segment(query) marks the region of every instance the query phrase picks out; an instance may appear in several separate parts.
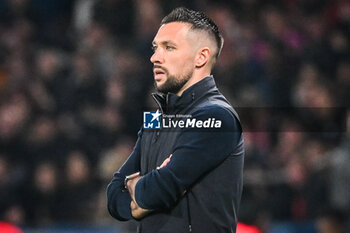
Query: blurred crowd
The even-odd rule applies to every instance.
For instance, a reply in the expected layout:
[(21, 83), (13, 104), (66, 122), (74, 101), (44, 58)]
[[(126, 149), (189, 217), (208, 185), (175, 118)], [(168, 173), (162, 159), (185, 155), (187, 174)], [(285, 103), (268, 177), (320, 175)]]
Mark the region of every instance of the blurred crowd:
[(206, 12), (218, 25), (225, 39), (224, 49), (213, 72), (218, 86), (240, 113), (245, 134), (246, 153), (245, 172), (245, 184), (240, 213), (242, 222), (253, 223), (266, 230), (270, 221), (301, 220), (313, 220), (327, 208), (336, 208), (349, 218), (350, 210), (350, 108), (350, 2), (346, 0), (270, 0), (266, 1), (250, 0), (196, 0), (192, 1), (178, 0), (165, 1), (151, 0), (0, 0), (0, 220), (31, 226), (61, 223), (110, 223), (114, 220), (106, 214), (105, 189), (113, 174), (121, 165), (132, 150), (138, 129), (142, 126), (142, 111), (156, 107), (149, 96), (153, 89), (152, 65), (149, 60), (152, 53), (151, 43), (162, 18), (178, 5)]

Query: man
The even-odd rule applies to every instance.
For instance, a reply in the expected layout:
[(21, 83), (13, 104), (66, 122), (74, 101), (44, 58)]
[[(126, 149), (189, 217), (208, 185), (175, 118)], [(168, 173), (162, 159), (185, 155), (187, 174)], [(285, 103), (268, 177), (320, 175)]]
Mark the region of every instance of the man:
[[(115, 174), (107, 189), (108, 209), (111, 215), (117, 219), (124, 221), (134, 218), (140, 221), (138, 232), (147, 233), (178, 233), (187, 232), (204, 233), (235, 232), (237, 223), (237, 213), (242, 190), (243, 150), (243, 140), (241, 127), (236, 113), (228, 102), (221, 94), (216, 87), (211, 71), (222, 48), (223, 40), (214, 22), (202, 13), (178, 7), (162, 20), (161, 25), (152, 43), (154, 51), (151, 61), (154, 65), (154, 78), (156, 88), (160, 94), (152, 94), (161, 112), (169, 116), (173, 115), (190, 116), (190, 123), (181, 128), (163, 128), (159, 130), (151, 130), (144, 128), (140, 130), (135, 148), (126, 162)], [(207, 122), (215, 120), (215, 126)]]

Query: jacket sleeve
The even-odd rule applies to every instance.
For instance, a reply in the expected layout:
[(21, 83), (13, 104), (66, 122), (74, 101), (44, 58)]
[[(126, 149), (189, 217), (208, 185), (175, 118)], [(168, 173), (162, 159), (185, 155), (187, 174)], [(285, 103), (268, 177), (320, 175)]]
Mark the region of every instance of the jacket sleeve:
[(139, 206), (145, 209), (151, 209), (158, 210), (170, 208), (174, 205), (183, 194), (185, 190), (187, 190), (201, 177), (224, 161), (235, 149), (238, 144), (242, 139), (242, 130), (239, 122), (231, 112), (223, 107), (215, 106), (211, 106), (192, 114), (192, 117), (203, 121), (209, 119), (221, 120), (222, 123), (220, 128), (215, 130), (202, 128), (203, 129), (188, 128), (183, 130), (180, 134), (175, 145), (172, 158), (166, 166), (158, 170), (154, 170), (141, 178), (136, 185), (135, 192), (135, 199)]
[(131, 199), (129, 192), (124, 188), (124, 181), (126, 176), (136, 172), (140, 171), (141, 141), (142, 130), (140, 130), (138, 134), (138, 138), (135, 146), (132, 152), (129, 157), (119, 170), (115, 173), (113, 178), (107, 187), (107, 205), (109, 213), (115, 218), (122, 221), (126, 221), (132, 219), (131, 211), (130, 207)]

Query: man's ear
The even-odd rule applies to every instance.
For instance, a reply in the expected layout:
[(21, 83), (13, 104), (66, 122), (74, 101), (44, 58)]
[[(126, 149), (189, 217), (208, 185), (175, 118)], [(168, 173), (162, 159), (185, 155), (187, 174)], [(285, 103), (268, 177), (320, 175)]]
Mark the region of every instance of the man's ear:
[(200, 48), (197, 53), (195, 60), (195, 66), (199, 68), (202, 67), (209, 62), (210, 54), (211, 52), (209, 48), (207, 47), (202, 47), (204, 48)]

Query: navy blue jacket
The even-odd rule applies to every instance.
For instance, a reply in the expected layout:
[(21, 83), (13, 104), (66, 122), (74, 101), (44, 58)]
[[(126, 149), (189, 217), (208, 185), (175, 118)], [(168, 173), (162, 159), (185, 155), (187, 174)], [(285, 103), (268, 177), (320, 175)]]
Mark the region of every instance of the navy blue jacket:
[[(185, 90), (180, 97), (174, 94), (163, 95), (155, 94), (153, 96), (162, 112), (169, 115), (177, 114), (190, 115), (197, 120), (205, 120), (209, 119), (221, 121), (221, 127), (216, 129), (203, 128), (199, 129), (191, 128), (151, 130), (144, 129), (140, 130), (135, 147), (129, 158), (114, 176), (107, 189), (108, 209), (111, 215), (121, 221), (132, 219), (130, 207), (131, 198), (128, 192), (124, 187), (125, 176), (139, 171), (143, 177), (137, 183), (135, 189), (135, 199), (139, 206), (145, 209), (151, 209), (155, 211), (141, 220), (137, 232), (148, 233), (179, 233), (186, 232), (203, 233), (236, 232), (237, 214), (242, 191), (243, 163), (244, 152), (242, 130), (237, 114), (216, 87), (213, 77), (209, 76)], [(167, 166), (160, 169), (156, 169), (170, 154), (174, 154)]]

